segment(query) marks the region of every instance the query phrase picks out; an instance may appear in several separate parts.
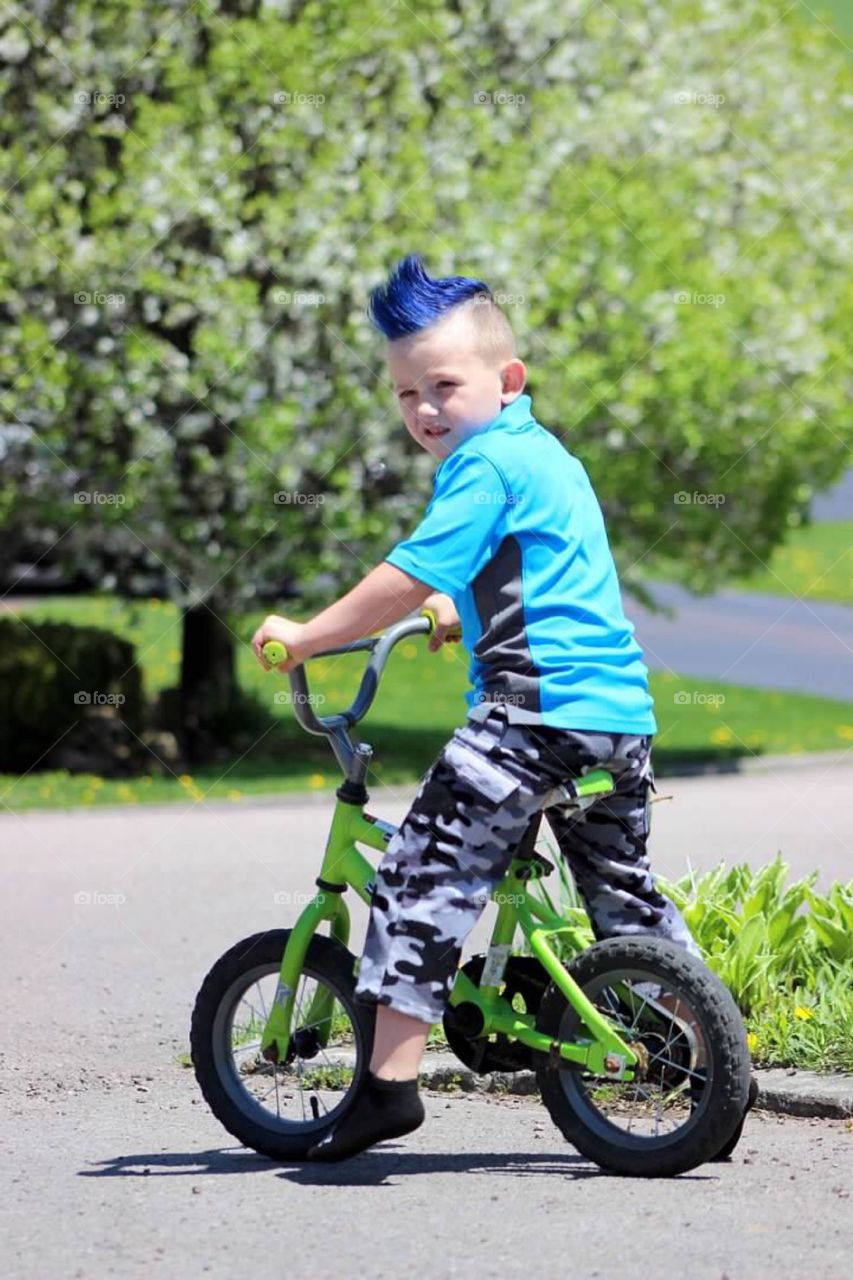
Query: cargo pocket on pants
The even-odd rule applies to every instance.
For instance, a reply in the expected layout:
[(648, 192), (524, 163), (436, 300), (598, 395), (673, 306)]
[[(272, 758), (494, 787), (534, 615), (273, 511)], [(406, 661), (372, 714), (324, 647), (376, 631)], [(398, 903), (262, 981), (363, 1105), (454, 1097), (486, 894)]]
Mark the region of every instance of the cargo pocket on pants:
[(520, 789), (521, 784), (519, 780), (508, 773), (499, 765), (454, 738), (445, 748), (444, 756), (447, 763), (472, 790), (488, 805), (496, 809)]

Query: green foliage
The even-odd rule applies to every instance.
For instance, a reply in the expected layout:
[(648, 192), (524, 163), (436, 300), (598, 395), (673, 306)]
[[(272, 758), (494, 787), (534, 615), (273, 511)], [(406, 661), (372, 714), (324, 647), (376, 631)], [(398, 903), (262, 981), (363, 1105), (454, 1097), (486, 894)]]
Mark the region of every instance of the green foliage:
[[(787, 885), (787, 865), (779, 856), (756, 873), (746, 863), (730, 867), (723, 863), (700, 878), (690, 875), (672, 883), (658, 876), (658, 884), (683, 913), (709, 967), (726, 983), (745, 1018), (753, 1059), (765, 1065), (795, 1066), (823, 1070), (853, 1070), (853, 883), (834, 883), (826, 894), (814, 891), (817, 873)], [(545, 841), (559, 871), (561, 913), (575, 926), (581, 945), (589, 945), (594, 939), (580, 896), (564, 862)], [(545, 885), (537, 891), (553, 906)]]
[(780, 987), (815, 991), (837, 974), (845, 974), (853, 985), (853, 884), (835, 884), (825, 896), (814, 891), (817, 872), (788, 886), (786, 865), (780, 855), (755, 874), (745, 863), (729, 868), (723, 864), (697, 880), (690, 875), (674, 884), (666, 883), (665, 890), (681, 909), (709, 964), (728, 985), (745, 1014), (765, 1004)]
[[(842, 230), (850, 215), (849, 65), (831, 31), (767, 0), (676, 0), (665, 6), (629, 0), (616, 11), (581, 1), (515, 0), (485, 9), (473, 0), (424, 0), (415, 10), (374, 0), (359, 3), (174, 3), (169, 0), (43, 0), (23, 22), (6, 13), (0, 38), (4, 266), (0, 278), (3, 477), (0, 512), (10, 553), (38, 535), (96, 574), (109, 553), (108, 587), (127, 591), (140, 564), (167, 569), (173, 599), (223, 609), (251, 605), (258, 585), (290, 574), (316, 601), (351, 583), (415, 522), (427, 495), (431, 464), (405, 436), (383, 370), (381, 345), (363, 315), (368, 291), (402, 252), (422, 250), (432, 271), (480, 274), (506, 296), (539, 416), (586, 462), (608, 513), (610, 534), (630, 586), (633, 563), (677, 555), (682, 579), (699, 590), (765, 559), (788, 525), (844, 466), (852, 438), (843, 344), (851, 326), (851, 285)], [(723, 493), (724, 507), (674, 499), (692, 491)]]
[(141, 683), (132, 644), (96, 627), (77, 627), (64, 623), (42, 623), (36, 631), (22, 621), (8, 617), (0, 617), (0, 769), (26, 771), (41, 763), (44, 768), (51, 748), (63, 740), (73, 727), (86, 717), (119, 707), (122, 720), (138, 733), (141, 715)]
[(689, 876), (674, 884), (660, 883), (681, 909), (710, 966), (733, 992), (754, 1038), (753, 1051), (758, 1060), (807, 1066), (851, 1068), (853, 1057), (853, 883), (835, 883), (827, 893), (815, 892), (817, 873), (788, 885), (786, 865), (779, 856), (755, 874), (745, 863), (729, 868), (723, 864), (699, 879)]

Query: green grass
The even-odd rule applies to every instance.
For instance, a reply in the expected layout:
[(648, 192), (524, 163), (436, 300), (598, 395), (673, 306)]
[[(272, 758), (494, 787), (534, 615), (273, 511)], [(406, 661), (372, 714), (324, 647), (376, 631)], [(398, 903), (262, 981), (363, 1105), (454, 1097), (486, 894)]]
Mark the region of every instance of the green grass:
[[(230, 624), (241, 641), (237, 671), (241, 685), (269, 712), (271, 729), (254, 749), (232, 764), (200, 768), (192, 775), (143, 777), (120, 781), (62, 772), (34, 772), (21, 779), (0, 774), (0, 802), (17, 809), (82, 807), (122, 804), (222, 801), (229, 803), (264, 794), (312, 791), (331, 792), (341, 777), (326, 741), (302, 733), (286, 703), (276, 703), (274, 695), (289, 692), (288, 679), (262, 672), (247, 645), (259, 616), (231, 618)], [(655, 750), (656, 769), (663, 775), (674, 761), (735, 760), (742, 755), (840, 749), (853, 742), (853, 704), (785, 692), (718, 685), (691, 677), (653, 673), (651, 683), (659, 729)], [(464, 721), (467, 662), (460, 646), (450, 646), (430, 655), (422, 638), (402, 643), (390, 659), (377, 700), (358, 734), (376, 748), (369, 785), (408, 783), (422, 775), (454, 729)], [(53, 598), (23, 609), (29, 625), (45, 619), (100, 625), (134, 642), (148, 697), (178, 682), (180, 629), (177, 609), (161, 601), (125, 602), (106, 597)], [(322, 714), (347, 706), (356, 690), (364, 663), (363, 654), (315, 661), (308, 666), (312, 689), (328, 700), (316, 709)]]
[(824, 0), (820, 3), (815, 4), (811, 0), (807, 3), (802, 0), (801, 7), (807, 17), (823, 22), (835, 31), (838, 36), (844, 40), (848, 53), (852, 52), (850, 47), (851, 43), (849, 38), (853, 33), (853, 2), (849, 0)]
[(853, 521), (834, 521), (805, 527), (793, 532), (785, 545), (775, 551), (766, 569), (760, 567), (755, 574), (739, 579), (733, 585), (739, 589), (777, 595), (795, 595), (807, 599), (853, 603)]

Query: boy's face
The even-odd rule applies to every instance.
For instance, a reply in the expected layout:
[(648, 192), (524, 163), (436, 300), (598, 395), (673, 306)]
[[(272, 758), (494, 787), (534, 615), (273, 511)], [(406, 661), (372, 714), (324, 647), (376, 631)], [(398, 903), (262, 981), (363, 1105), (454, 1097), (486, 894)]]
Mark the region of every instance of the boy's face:
[(515, 357), (492, 363), (479, 354), (469, 322), (464, 315), (452, 314), (427, 330), (387, 343), (387, 361), (407, 430), (417, 444), (442, 461), (467, 437), (474, 434), (498, 416), (503, 406), (512, 402), (523, 390), (526, 374), (525, 365)]

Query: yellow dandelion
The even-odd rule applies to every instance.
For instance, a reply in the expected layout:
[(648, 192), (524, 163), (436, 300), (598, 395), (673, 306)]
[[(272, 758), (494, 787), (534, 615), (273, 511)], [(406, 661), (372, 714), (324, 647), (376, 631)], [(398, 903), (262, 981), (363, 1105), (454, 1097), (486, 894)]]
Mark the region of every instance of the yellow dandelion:
[(149, 600), (149, 608), (153, 610), (159, 609), (161, 607), (161, 603), (159, 599), (154, 598)]
[(810, 1020), (815, 1016), (812, 1010), (802, 1005), (797, 1005), (794, 1010), (794, 1015), (797, 1019), (805, 1021)]
[(849, 740), (853, 741), (853, 726), (849, 725), (839, 725), (835, 727), (837, 735), (844, 740)]
[(120, 784), (115, 791), (118, 798), (124, 801), (130, 799), (133, 793), (127, 784)]
[(310, 775), (309, 784), (312, 788), (320, 788), (326, 784), (325, 775), (318, 773)]
[(727, 745), (733, 742), (735, 737), (732, 730), (724, 726), (720, 726), (712, 731), (710, 736), (713, 743), (720, 745)]
[(94, 775), (88, 782), (89, 787), (96, 790), (101, 788), (104, 784), (103, 779)]
[(233, 801), (239, 800), (243, 797), (243, 793), (239, 790), (229, 790), (227, 793), (227, 799)]
[(401, 646), (401, 652), (403, 657), (407, 660), (413, 660), (417, 657), (418, 651), (415, 645), (410, 643), (408, 643)]
[(178, 650), (175, 649), (170, 651), (168, 656), (170, 661), (177, 662), (180, 658), (180, 654)]
[(747, 1043), (750, 1054), (752, 1054), (756, 1051), (758, 1044), (758, 1036), (753, 1032), (749, 1032), (747, 1035)]
[(179, 776), (178, 780), (183, 786), (188, 787), (192, 786), (194, 783), (194, 779), (191, 775), (185, 774)]

